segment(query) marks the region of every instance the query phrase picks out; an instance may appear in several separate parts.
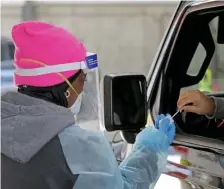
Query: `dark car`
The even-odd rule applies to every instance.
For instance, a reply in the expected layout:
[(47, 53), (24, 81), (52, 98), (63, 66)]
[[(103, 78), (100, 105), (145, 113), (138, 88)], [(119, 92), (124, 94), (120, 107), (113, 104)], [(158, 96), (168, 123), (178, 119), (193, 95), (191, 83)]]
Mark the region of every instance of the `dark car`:
[[(204, 78), (207, 69), (211, 69), (213, 72), (211, 88), (212, 93), (207, 94), (213, 96), (224, 97), (224, 29), (224, 1), (183, 1), (180, 4), (174, 16), (169, 29), (166, 34), (154, 62), (148, 77), (148, 86), (147, 90), (148, 96), (148, 108), (150, 116), (153, 121), (158, 113), (164, 113), (168, 112), (174, 114), (177, 109), (176, 105), (180, 92), (187, 89), (200, 89), (200, 83)], [(224, 174), (224, 125), (217, 127), (222, 120), (213, 119), (211, 120), (204, 116), (184, 112), (177, 115), (175, 119), (177, 127), (177, 134), (171, 150), (172, 154), (168, 157), (169, 163), (165, 173), (171, 176), (181, 179), (180, 188), (224, 188), (223, 182)]]

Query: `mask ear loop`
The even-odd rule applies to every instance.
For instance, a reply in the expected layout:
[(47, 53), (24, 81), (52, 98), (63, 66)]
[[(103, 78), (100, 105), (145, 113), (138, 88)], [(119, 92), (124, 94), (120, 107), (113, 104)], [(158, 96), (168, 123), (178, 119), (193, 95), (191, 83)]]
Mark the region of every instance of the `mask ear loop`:
[[(56, 74), (63, 78), (70, 88), (76, 93), (76, 94), (78, 98), (78, 94), (68, 79), (62, 74), (58, 72)], [(27, 59), (23, 58), (19, 60), (24, 61), (30, 61), (38, 64), (45, 67), (45, 66), (49, 66), (48, 65), (42, 62), (35, 60), (31, 59)], [(68, 91), (66, 91), (66, 93), (69, 92), (69, 96), (70, 96), (70, 92)]]

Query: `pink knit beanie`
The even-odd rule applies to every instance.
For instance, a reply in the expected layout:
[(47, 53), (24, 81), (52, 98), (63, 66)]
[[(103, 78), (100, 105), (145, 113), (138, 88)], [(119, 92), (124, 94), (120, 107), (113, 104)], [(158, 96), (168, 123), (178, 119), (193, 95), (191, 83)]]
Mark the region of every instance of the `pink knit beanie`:
[[(14, 79), (16, 86), (21, 85), (26, 85), (40, 87), (44, 87), (53, 86), (61, 83), (65, 81), (64, 77), (65, 78), (69, 78), (79, 70), (76, 65), (73, 70), (71, 67), (73, 65), (68, 66), (68, 63), (78, 64), (85, 61), (87, 52), (83, 44), (74, 36), (63, 28), (59, 27), (43, 22), (26, 21), (28, 22), (23, 22), (17, 25), (13, 26), (12, 31), (12, 37), (16, 48), (14, 57), (16, 69), (14, 75)], [(46, 70), (42, 73), (43, 70), (40, 70), (44, 67), (48, 67), (47, 73)], [(51, 71), (55, 69), (56, 71)], [(56, 69), (54, 68), (59, 67)]]

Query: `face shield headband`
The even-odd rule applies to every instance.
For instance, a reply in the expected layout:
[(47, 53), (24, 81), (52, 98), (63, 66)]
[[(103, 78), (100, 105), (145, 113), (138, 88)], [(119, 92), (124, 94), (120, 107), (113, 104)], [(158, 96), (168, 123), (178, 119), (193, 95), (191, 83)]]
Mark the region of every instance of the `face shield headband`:
[(55, 65), (47, 65), (46, 63), (40, 62), (40, 61), (27, 58), (20, 59), (20, 61), (27, 61), (35, 63), (41, 65), (42, 67), (37, 68), (25, 69), (17, 67), (16, 66), (15, 72), (17, 75), (22, 76), (37, 76), (41, 75), (54, 73), (58, 75), (64, 79), (70, 88), (76, 91), (70, 82), (61, 72), (76, 70), (83, 70), (84, 74), (85, 73), (91, 72), (98, 68), (98, 65), (97, 54), (93, 53), (87, 53), (87, 55), (85, 61), (68, 63), (61, 64)]

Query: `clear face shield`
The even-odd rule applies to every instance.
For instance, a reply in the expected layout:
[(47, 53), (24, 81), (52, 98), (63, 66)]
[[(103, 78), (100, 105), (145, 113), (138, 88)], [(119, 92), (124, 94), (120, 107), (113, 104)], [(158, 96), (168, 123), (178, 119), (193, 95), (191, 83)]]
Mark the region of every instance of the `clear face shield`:
[(81, 105), (79, 113), (75, 116), (76, 122), (76, 124), (85, 129), (92, 130), (97, 131), (95, 130), (100, 130), (101, 108), (100, 98), (99, 79), (99, 75), (98, 68), (94, 70), (87, 73), (86, 79), (83, 92)]
[(84, 84), (84, 88), (83, 92), (81, 105), (79, 113), (75, 116), (76, 122), (77, 125), (87, 130), (91, 130), (96, 131), (102, 130), (101, 127), (102, 122), (101, 121), (101, 111), (102, 109), (100, 97), (100, 79), (98, 65), (97, 60), (97, 56), (96, 54), (88, 53), (87, 56), (86, 60), (87, 68), (83, 70), (86, 75), (86, 80)]

